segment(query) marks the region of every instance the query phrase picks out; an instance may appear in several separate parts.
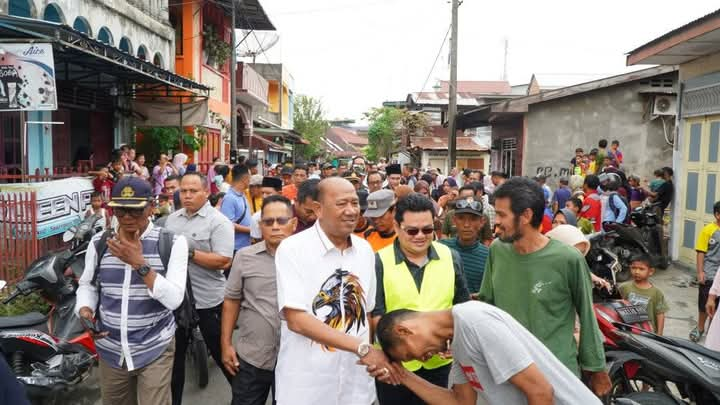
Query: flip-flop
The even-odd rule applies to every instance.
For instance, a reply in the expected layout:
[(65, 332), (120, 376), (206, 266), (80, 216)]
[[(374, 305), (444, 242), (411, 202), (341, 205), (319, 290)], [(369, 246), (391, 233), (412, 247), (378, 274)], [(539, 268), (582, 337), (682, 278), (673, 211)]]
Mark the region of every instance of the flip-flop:
[(704, 333), (704, 331), (700, 331), (696, 326), (689, 334), (689, 339), (692, 341), (697, 343), (700, 339)]

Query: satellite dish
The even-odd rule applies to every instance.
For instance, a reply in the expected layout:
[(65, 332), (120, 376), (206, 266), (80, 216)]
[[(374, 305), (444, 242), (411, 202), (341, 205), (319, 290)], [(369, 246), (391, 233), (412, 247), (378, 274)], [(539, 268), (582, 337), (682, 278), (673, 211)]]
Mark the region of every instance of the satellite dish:
[(279, 42), (280, 36), (276, 32), (268, 31), (259, 31), (251, 32), (251, 30), (240, 30), (241, 34), (240, 38), (245, 38), (238, 46), (236, 54), (240, 57), (251, 57), (254, 63), (257, 56), (269, 50)]

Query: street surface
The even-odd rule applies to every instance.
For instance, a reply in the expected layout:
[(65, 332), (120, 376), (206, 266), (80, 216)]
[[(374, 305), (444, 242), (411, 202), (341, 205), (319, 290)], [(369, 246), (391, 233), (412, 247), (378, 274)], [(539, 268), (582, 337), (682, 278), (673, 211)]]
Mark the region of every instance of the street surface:
[[(665, 334), (671, 336), (679, 337), (687, 339), (690, 329), (695, 326), (697, 314), (697, 288), (689, 286), (695, 275), (688, 270), (674, 266), (666, 270), (658, 270), (652, 279), (655, 285), (664, 292), (667, 302), (670, 306), (670, 310), (666, 317)], [(205, 404), (230, 404), (231, 396), (230, 388), (222, 374), (213, 361), (209, 358), (210, 370), (210, 384), (202, 390), (194, 383), (192, 370), (188, 370), (183, 402), (190, 405)], [(80, 389), (58, 398), (55, 404), (62, 405), (101, 405), (97, 374), (97, 368)]]

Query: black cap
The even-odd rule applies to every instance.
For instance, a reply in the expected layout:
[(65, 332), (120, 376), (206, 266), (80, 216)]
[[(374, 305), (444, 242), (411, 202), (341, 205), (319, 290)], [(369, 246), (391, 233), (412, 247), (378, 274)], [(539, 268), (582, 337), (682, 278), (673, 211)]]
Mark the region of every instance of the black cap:
[(263, 177), (262, 182), (262, 187), (270, 187), (276, 189), (281, 189), (283, 184), (282, 179), (275, 177)]
[(392, 164), (387, 166), (386, 166), (385, 170), (387, 175), (398, 174), (402, 174), (401, 167), (399, 164)]
[(152, 199), (153, 195), (152, 187), (149, 182), (138, 177), (124, 177), (114, 185), (111, 196), (111, 200), (107, 205), (113, 208), (117, 207), (124, 208), (145, 208)]
[(281, 174), (282, 176), (287, 175), (292, 175), (293, 173), (293, 168), (291, 167), (286, 166), (281, 169)]
[(322, 165), (322, 170), (330, 169), (334, 169), (335, 168), (333, 164), (328, 162)]

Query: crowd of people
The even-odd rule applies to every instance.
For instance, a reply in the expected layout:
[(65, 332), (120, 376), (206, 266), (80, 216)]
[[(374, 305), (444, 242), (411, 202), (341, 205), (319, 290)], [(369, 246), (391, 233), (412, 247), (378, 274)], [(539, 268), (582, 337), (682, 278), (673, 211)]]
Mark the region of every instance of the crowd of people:
[[(479, 394), (491, 403), (595, 403), (610, 390), (601, 336), (592, 309), (592, 285), (605, 282), (592, 277), (584, 258), (590, 246), (583, 234), (599, 231), (605, 221), (625, 222), (638, 191), (665, 210), (672, 184), (672, 169), (662, 169), (663, 183), (640, 187), (637, 177), (624, 175), (617, 141), (606, 151), (600, 141), (601, 150), (586, 157), (579, 151), (572, 164), (580, 168), (553, 191), (541, 176), (532, 179), (470, 169), (453, 169), (446, 177), (438, 169), (370, 162), (360, 155), (346, 164), (314, 163), (267, 165), (251, 159), (229, 166), (217, 160), (204, 175), (181, 154), (161, 157), (151, 171), (131, 148), (122, 148), (108, 167), (96, 168), (91, 212), (104, 214), (108, 231), (94, 237), (94, 243), (107, 237), (107, 249), (90, 244), (75, 311), (95, 323), (104, 404), (181, 404), (189, 328), (199, 327), (210, 353), (227, 380), (233, 404), (264, 404), (271, 391), (277, 404), (373, 404), (473, 403)], [(651, 301), (653, 326), (661, 334), (667, 306), (659, 289), (651, 290), (652, 262), (640, 256), (633, 261), (633, 280), (620, 288), (629, 299)], [(177, 314), (188, 305), (194, 309), (193, 323)], [(603, 157), (601, 169), (591, 172), (599, 153)], [(172, 238), (171, 248), (163, 247), (164, 238)]]

